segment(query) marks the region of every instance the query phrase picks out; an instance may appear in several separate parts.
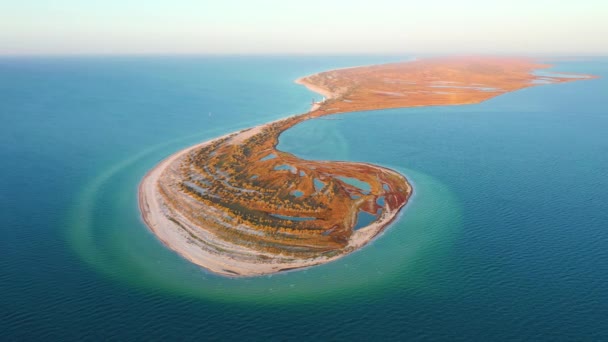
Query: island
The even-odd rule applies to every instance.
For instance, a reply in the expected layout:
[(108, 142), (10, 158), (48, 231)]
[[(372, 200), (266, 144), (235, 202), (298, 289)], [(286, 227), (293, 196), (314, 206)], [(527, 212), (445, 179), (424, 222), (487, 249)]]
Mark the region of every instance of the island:
[(387, 167), (357, 162), (303, 160), (292, 154), (277, 149), (278, 139), (282, 132), (304, 121), (325, 116), (352, 112), (404, 107), (458, 105), (479, 103), (499, 95), (528, 87), (594, 78), (589, 75), (533, 73), (550, 66), (525, 58), (471, 57), (449, 57), (424, 59), (398, 63), (338, 69), (304, 77), (295, 81), (324, 96), (323, 100), (315, 101), (309, 112), (239, 131), (187, 148), (168, 157), (146, 174), (139, 186), (139, 206), (144, 222), (164, 244), (188, 260), (214, 273), (231, 277), (246, 277), (270, 274), (331, 262), (363, 247), (384, 231), (410, 199), (414, 190), (405, 176)]

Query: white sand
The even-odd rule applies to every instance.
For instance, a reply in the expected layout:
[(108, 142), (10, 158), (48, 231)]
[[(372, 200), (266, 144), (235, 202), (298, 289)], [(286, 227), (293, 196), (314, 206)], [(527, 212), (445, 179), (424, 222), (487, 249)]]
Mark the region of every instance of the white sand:
[[(398, 208), (390, 208), (387, 204), (381, 218), (368, 226), (357, 230), (352, 234), (346, 247), (332, 257), (318, 257), (306, 259), (282, 258), (276, 255), (262, 253), (239, 245), (235, 245), (219, 238), (211, 231), (194, 224), (166, 203), (159, 191), (159, 184), (164, 173), (192, 151), (234, 134), (233, 133), (189, 147), (170, 156), (161, 162), (146, 174), (139, 186), (139, 204), (143, 219), (152, 232), (167, 246), (186, 259), (215, 273), (235, 277), (259, 276), (297, 268), (308, 267), (333, 261), (360, 248), (371, 241), (385, 229), (395, 218), (404, 203)], [(238, 145), (279, 120), (237, 132), (227, 143)], [(309, 89), (323, 95), (329, 100), (340, 95), (309, 83), (304, 76), (295, 82), (304, 85)], [(390, 172), (400, 176), (397, 172), (371, 165), (380, 169), (384, 172)], [(311, 107), (311, 112), (317, 110), (321, 104), (317, 103)], [(223, 252), (219, 253), (215, 247), (220, 247)], [(411, 193), (411, 185), (408, 191)], [(268, 257), (263, 259), (259, 256)]]
[[(346, 248), (340, 253), (332, 257), (321, 257), (306, 259), (291, 259), (287, 262), (273, 260), (263, 262), (257, 257), (263, 255), (273, 258), (273, 255), (265, 254), (242, 246), (234, 245), (217, 237), (213, 233), (193, 224), (170, 208), (165, 202), (159, 191), (158, 184), (164, 171), (174, 163), (179, 163), (181, 158), (194, 149), (200, 148), (231, 135), (230, 134), (189, 147), (174, 154), (164, 160), (146, 174), (139, 186), (139, 204), (143, 219), (152, 232), (167, 246), (186, 259), (213, 272), (228, 276), (255, 276), (279, 272), (282, 270), (307, 267), (332, 261), (358, 249), (369, 242), (382, 231), (396, 216), (400, 208), (387, 208), (380, 220), (353, 233)], [(245, 136), (251, 136), (251, 131), (258, 132), (271, 123), (267, 123), (239, 133), (233, 137), (231, 142), (244, 140)], [(194, 233), (198, 237), (204, 239), (206, 243), (235, 253), (219, 253), (192, 238), (190, 233)], [(180, 226), (171, 220), (169, 214), (175, 218), (179, 218)], [(235, 255), (247, 255), (247, 258), (236, 258)]]

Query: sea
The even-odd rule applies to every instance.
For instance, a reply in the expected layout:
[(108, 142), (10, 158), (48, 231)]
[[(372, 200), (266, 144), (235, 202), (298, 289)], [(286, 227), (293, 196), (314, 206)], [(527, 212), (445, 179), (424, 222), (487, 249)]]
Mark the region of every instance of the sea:
[(295, 341), (319, 340), (582, 341), (608, 341), (608, 58), (555, 60), (551, 72), (577, 72), (602, 76), (597, 79), (528, 88), (473, 105), (424, 107), (362, 112), (319, 118), (298, 125), (280, 135), (279, 149), (307, 159), (369, 162), (399, 170), (413, 183), (415, 193), (394, 224), (368, 246), (335, 262), (298, 271), (245, 279), (223, 278), (190, 263), (162, 245), (143, 223), (137, 205), (137, 186), (146, 172), (170, 154), (200, 141), (309, 110), (311, 101), (322, 97), (293, 82), (298, 77), (334, 68), (410, 60), (409, 56), (64, 56), (35, 57), (0, 57), (0, 339), (7, 341), (164, 340)]

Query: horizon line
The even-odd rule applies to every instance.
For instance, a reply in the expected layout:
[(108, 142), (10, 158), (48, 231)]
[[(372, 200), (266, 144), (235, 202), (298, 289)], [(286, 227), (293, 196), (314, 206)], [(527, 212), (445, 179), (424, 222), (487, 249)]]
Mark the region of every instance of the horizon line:
[(540, 57), (563, 58), (597, 58), (608, 57), (608, 54), (590, 54), (586, 53), (582, 54), (546, 53), (525, 53), (527, 54), (505, 52), (491, 53), (429, 53), (412, 52), (396, 53), (397, 52), (377, 53), (359, 53), (355, 52), (349, 53), (292, 53), (288, 52), (282, 53), (236, 53), (182, 52), (156, 52), (126, 53), (80, 52), (68, 52), (66, 53), (0, 53), (0, 58), (23, 57), (29, 57), (33, 58), (38, 57), (299, 57), (362, 57), (366, 56), (375, 57), (435, 57), (439, 56), (444, 57), (452, 56), (455, 57), (478, 56), (523, 57)]

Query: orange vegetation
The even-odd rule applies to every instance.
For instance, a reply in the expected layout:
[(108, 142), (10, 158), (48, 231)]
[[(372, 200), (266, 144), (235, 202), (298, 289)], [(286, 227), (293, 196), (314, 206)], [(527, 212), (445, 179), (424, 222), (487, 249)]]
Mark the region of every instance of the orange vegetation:
[[(166, 167), (158, 182), (158, 197), (164, 208), (164, 215), (187, 232), (188, 240), (213, 256), (227, 260), (221, 270), (207, 265), (205, 260), (192, 260), (219, 273), (233, 275), (256, 275), (316, 264), (331, 260), (362, 246), (381, 231), (395, 216), (411, 195), (412, 189), (405, 177), (387, 168), (360, 163), (303, 160), (275, 149), (281, 132), (307, 119), (336, 113), (400, 107), (468, 104), (480, 102), (501, 94), (534, 85), (533, 81), (540, 78), (531, 74), (532, 70), (548, 67), (526, 59), (477, 57), (435, 59), (335, 70), (301, 78), (299, 82), (329, 97), (310, 112), (239, 132), (189, 151)], [(360, 211), (375, 215), (378, 225), (360, 229), (375, 229), (363, 236), (355, 228)], [(556, 83), (576, 80), (572, 78), (543, 77), (544, 83)], [(256, 271), (256, 265), (274, 263), (282, 266)], [(144, 212), (144, 218), (150, 226), (150, 220)], [(365, 240), (353, 244), (356, 237)]]
[[(551, 66), (537, 63), (532, 60), (519, 58), (477, 57), (459, 57), (457, 58), (439, 58), (419, 60), (415, 61), (345, 69), (324, 72), (300, 79), (300, 83), (309, 84), (334, 94), (332, 99), (327, 101), (316, 116), (346, 112), (404, 107), (442, 105), (456, 105), (478, 103), (498, 95), (528, 87), (534, 86), (533, 80), (543, 79), (549, 83), (558, 83), (578, 80), (580, 78), (546, 77), (534, 76), (531, 72), (537, 69), (547, 68)], [(580, 75), (581, 78), (591, 78), (593, 76)]]

